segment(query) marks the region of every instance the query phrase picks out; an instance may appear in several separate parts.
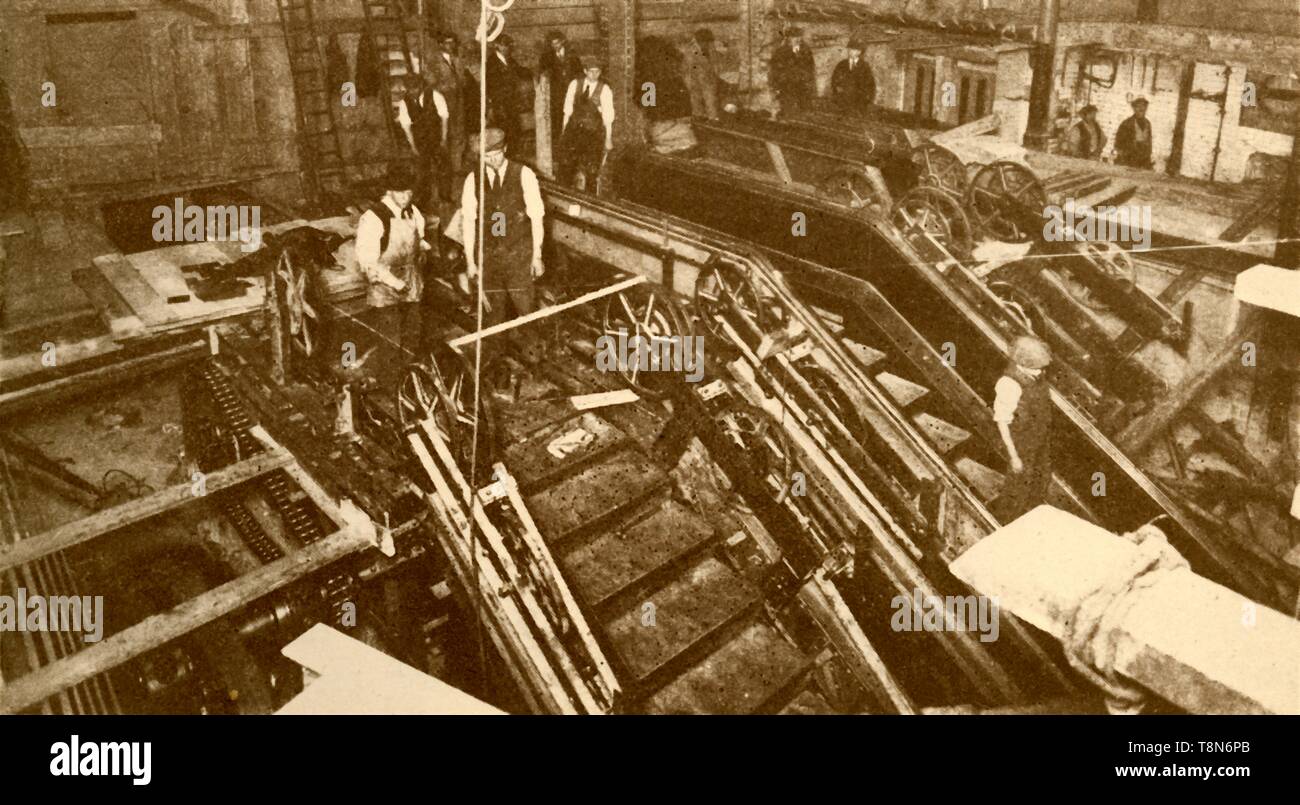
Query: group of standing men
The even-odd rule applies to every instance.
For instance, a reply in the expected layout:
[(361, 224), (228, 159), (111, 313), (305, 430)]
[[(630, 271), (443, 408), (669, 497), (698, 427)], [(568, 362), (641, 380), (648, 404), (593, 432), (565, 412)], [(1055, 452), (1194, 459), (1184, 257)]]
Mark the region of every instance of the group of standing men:
[[(405, 93), (398, 106), (397, 118), (416, 166), (417, 198), (431, 208), (436, 205), (454, 203), (456, 190), (453, 179), (461, 174), (467, 133), (478, 129), (478, 81), (473, 79), (459, 51), (455, 34), (445, 33), (439, 36), (435, 52), (406, 78)], [(524, 110), (520, 84), (528, 75), (528, 71), (515, 61), (511, 39), (504, 35), (490, 45), (486, 64), (487, 114), (489, 124), (503, 131), (508, 142), (516, 143), (520, 136), (520, 117)]]
[[(426, 257), (435, 253), (423, 211), (459, 211), (465, 265), (461, 288), (468, 291), (481, 275), (485, 296), (485, 326), (532, 312), (536, 306), (534, 281), (544, 273), (542, 253), (544, 208), (537, 175), (529, 166), (507, 157), (509, 148), (520, 143), (525, 98), (520, 86), (531, 74), (515, 61), (508, 35), (491, 43), (485, 70), (487, 130), (478, 134), (478, 87), (458, 53), (455, 35), (443, 34), (436, 51), (409, 79), (397, 110), (397, 120), (413, 160), (395, 163), (385, 176), (383, 197), (360, 217), (356, 237), (356, 261), (368, 284), (369, 327), (383, 334), (392, 357), (404, 364), (422, 357), (428, 334), (423, 292)], [(552, 32), (538, 70), (551, 84), (551, 134), (556, 146), (559, 179), (591, 190), (613, 142), (614, 106), (612, 88), (602, 79), (603, 65), (595, 54), (571, 52), (562, 33)], [(479, 243), (479, 194), (483, 197), (484, 236)], [(480, 154), (483, 162), (482, 187), (478, 170)]]
[(539, 62), (539, 75), (545, 79), (549, 88), (550, 140), (555, 157), (557, 179), (580, 189), (595, 190), (597, 177), (608, 154), (612, 149), (615, 108), (612, 88), (603, 78), (603, 64), (598, 54), (588, 50), (575, 54), (562, 31), (553, 31), (548, 34), (546, 47)]
[[(463, 290), (468, 291), (481, 275), (484, 292), (484, 323), (485, 327), (535, 310), (534, 281), (545, 273), (542, 258), (544, 207), (537, 176), (530, 167), (507, 157), (507, 134), (500, 128), (489, 128), (480, 136), (477, 132), (469, 137), (469, 151), (476, 165), (461, 173), (459, 208), (465, 268)], [(437, 236), (426, 231), (426, 218), (414, 202), (419, 175), (404, 163), (394, 163), (385, 177), (383, 197), (359, 218), (355, 244), (357, 264), (367, 281), (368, 328), (380, 335), (390, 360), (401, 365), (424, 357), (430, 334), (424, 301), (426, 258), (435, 251), (429, 241)], [(478, 225), (481, 193), (482, 197), (484, 230), (480, 245)], [(476, 166), (481, 153), (484, 165), (482, 183)]]
[[(1115, 140), (1116, 165), (1147, 170), (1153, 168), (1152, 149), (1152, 126), (1146, 115), (1149, 103), (1145, 97), (1137, 97), (1130, 103), (1134, 113), (1121, 123), (1117, 130)], [(1069, 130), (1067, 150), (1070, 155), (1082, 159), (1101, 160), (1108, 139), (1097, 121), (1098, 110), (1096, 106), (1089, 104), (1080, 111), (1081, 120)]]
[[(804, 37), (802, 29), (795, 27), (786, 30), (781, 44), (773, 53), (770, 60), (768, 81), (781, 115), (789, 116), (807, 107), (818, 95), (814, 56)], [(847, 45), (847, 56), (836, 65), (831, 76), (831, 97), (840, 110), (852, 113), (864, 113), (876, 101), (876, 84), (871, 66), (865, 57), (865, 41), (859, 36), (853, 35)]]

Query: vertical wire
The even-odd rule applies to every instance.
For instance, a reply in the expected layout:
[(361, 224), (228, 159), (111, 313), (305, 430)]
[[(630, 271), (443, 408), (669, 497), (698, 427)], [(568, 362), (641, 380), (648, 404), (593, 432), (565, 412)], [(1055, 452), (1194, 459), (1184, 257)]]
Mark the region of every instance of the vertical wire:
[[(486, 172), (485, 150), (486, 128), (487, 60), (489, 13), (487, 0), (481, 0), (479, 36), (479, 130), (476, 197), (477, 209), (475, 232), (476, 286), (476, 333), (483, 330), (484, 301), (483, 278), (485, 267), (483, 263)], [(478, 539), (474, 524), (473, 507), (476, 496), (479, 420), (480, 416), (480, 385), (483, 337), (475, 339), (473, 420), (470, 468), (467, 491), (471, 544), (471, 564), (475, 595), (475, 631), (481, 675), (486, 678), (486, 660), (481, 609), (481, 583), (478, 566)]]

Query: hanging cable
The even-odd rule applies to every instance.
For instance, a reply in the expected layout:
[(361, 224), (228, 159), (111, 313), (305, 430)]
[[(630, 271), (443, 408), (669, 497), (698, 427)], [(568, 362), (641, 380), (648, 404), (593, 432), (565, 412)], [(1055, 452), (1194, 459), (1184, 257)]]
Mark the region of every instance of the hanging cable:
[[(479, 41), (479, 113), (477, 166), (475, 239), (476, 293), (475, 330), (480, 333), (483, 328), (484, 300), (484, 255), (486, 164), (484, 148), (487, 128), (487, 63), (488, 43), (496, 39), (504, 28), (505, 21), (502, 13), (513, 5), (514, 0), (507, 0), (499, 6), (492, 4), (491, 0), (482, 0), (479, 25), (476, 36)], [(476, 632), (481, 674), (486, 674), (486, 659), (481, 610), (481, 585), (478, 566), (478, 538), (473, 526), (473, 506), (476, 495), (480, 409), (482, 354), (483, 337), (475, 340), (473, 374), (473, 418), (469, 476), (466, 493), (471, 525), (471, 572), (473, 577)]]

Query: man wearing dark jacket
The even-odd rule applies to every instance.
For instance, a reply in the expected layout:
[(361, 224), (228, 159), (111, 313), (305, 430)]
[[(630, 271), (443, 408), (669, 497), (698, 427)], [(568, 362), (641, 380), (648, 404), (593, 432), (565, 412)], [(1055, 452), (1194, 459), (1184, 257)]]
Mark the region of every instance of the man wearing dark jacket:
[[(447, 153), (451, 175), (459, 176), (463, 156), (467, 111), (465, 105), (465, 70), (458, 51), (458, 43), (454, 34), (447, 32), (440, 35), (437, 51), (424, 67), (433, 86), (443, 95), (448, 110), (447, 133)], [(477, 107), (473, 111), (473, 118), (477, 122)]]
[(769, 70), (769, 85), (773, 92), (782, 114), (787, 115), (796, 112), (817, 96), (814, 58), (811, 51), (803, 40), (803, 31), (798, 28), (792, 28), (787, 31), (785, 42), (772, 54)]
[(1149, 104), (1146, 98), (1140, 97), (1131, 102), (1134, 114), (1120, 124), (1116, 135), (1115, 146), (1117, 164), (1129, 167), (1148, 170), (1152, 168), (1152, 125), (1145, 115)]
[(871, 67), (863, 57), (864, 46), (860, 38), (855, 36), (848, 42), (848, 57), (840, 62), (834, 69), (831, 80), (831, 93), (841, 111), (856, 112), (864, 111), (875, 101), (876, 85)]
[(487, 59), (487, 102), (490, 121), (504, 132), (507, 143), (517, 147), (520, 135), (520, 118), (522, 111), (521, 82), (527, 79), (528, 72), (514, 60), (511, 38), (503, 34), (493, 45)]
[(551, 145), (553, 152), (558, 148), (563, 127), (563, 110), (566, 91), (570, 83), (581, 75), (583, 71), (578, 57), (570, 47), (563, 32), (556, 30), (549, 33), (547, 39), (547, 46), (539, 59), (539, 74), (548, 78), (550, 107)]
[(1107, 139), (1097, 121), (1098, 108), (1091, 104), (1084, 107), (1081, 111), (1081, 120), (1070, 129), (1068, 140), (1068, 151), (1070, 155), (1081, 159), (1094, 160), (1099, 160), (1105, 147)]

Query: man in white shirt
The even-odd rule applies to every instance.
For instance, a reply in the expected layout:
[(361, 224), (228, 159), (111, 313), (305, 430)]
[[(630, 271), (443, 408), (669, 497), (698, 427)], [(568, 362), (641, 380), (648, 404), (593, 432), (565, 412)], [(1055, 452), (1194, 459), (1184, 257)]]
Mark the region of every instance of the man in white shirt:
[(424, 239), (425, 221), (420, 211), (412, 204), (415, 182), (414, 172), (403, 163), (393, 163), (385, 179), (386, 192), (381, 200), (362, 215), (358, 224), (355, 242), (357, 263), (368, 283), (366, 298), (370, 310), (365, 316), (371, 326), (382, 335), (381, 349), (403, 364), (421, 358), (420, 304), (423, 290), (422, 266), (424, 254), (432, 248)]
[(481, 269), (487, 306), (483, 324), (487, 326), (532, 312), (535, 306), (534, 280), (543, 274), (542, 248), (544, 233), (544, 205), (536, 175), (528, 165), (506, 159), (505, 133), (492, 127), (486, 131), (481, 146), (485, 163), (484, 228), (482, 264), (477, 251), (478, 191), (477, 157), (480, 147), (478, 134), (471, 136), (471, 150), (475, 159), (464, 182), (461, 201), (462, 221), (462, 239), (468, 276), (472, 281)]
[(1046, 502), (1052, 477), (1051, 430), (1053, 411), (1049, 385), (1043, 376), (1052, 359), (1048, 345), (1039, 339), (1022, 335), (1013, 342), (1009, 365), (995, 387), (993, 415), (1009, 457), (1010, 470), (995, 506), (995, 513), (1004, 524)]
[(450, 199), (450, 172), (447, 148), (449, 131), (449, 110), (445, 96), (428, 81), (408, 75), (407, 93), (398, 106), (398, 123), (416, 160), (419, 173), (417, 177), (422, 204), (429, 197), (425, 195), (430, 188), (436, 190), (439, 196)]
[(440, 33), (438, 52), (426, 63), (426, 72), (432, 84), (444, 97), (449, 114), (447, 122), (447, 150), (451, 172), (450, 179), (460, 176), (461, 163), (464, 157), (466, 111), (465, 107), (464, 66), (458, 52), (458, 42), (453, 32)]
[(581, 57), (584, 76), (570, 82), (564, 100), (561, 144), (563, 159), (560, 179), (578, 188), (596, 192), (598, 176), (607, 154), (613, 147), (613, 129), (615, 114), (612, 89), (602, 78), (602, 66), (595, 54), (583, 53)]

